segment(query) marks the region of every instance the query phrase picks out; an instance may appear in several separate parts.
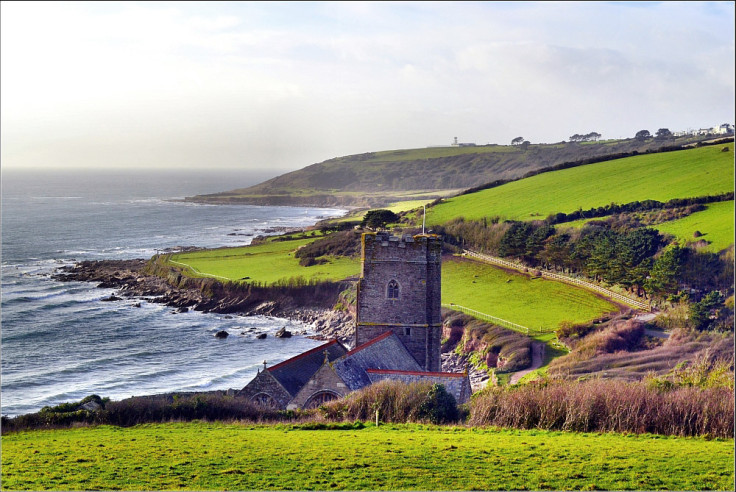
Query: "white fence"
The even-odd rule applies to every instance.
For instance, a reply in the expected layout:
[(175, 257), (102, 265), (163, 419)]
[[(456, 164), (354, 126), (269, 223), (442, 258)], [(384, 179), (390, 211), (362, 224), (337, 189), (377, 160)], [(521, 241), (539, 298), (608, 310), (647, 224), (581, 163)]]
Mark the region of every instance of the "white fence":
[(476, 318), (491, 322), (500, 326), (508, 328), (512, 330), (524, 333), (528, 335), (535, 335), (543, 333), (541, 330), (532, 330), (529, 328), (506, 320), (459, 305), (452, 303), (447, 304), (442, 304), (443, 307), (468, 314)]
[[(547, 278), (560, 281), (585, 288), (599, 293), (609, 298), (626, 304), (633, 307), (646, 311), (651, 311), (651, 307), (650, 303), (635, 299), (586, 281), (542, 270), (538, 270), (543, 278)], [(509, 261), (499, 258), (467, 250), (463, 250), (465, 255), (490, 263), (522, 271), (527, 270), (531, 269), (523, 264)]]

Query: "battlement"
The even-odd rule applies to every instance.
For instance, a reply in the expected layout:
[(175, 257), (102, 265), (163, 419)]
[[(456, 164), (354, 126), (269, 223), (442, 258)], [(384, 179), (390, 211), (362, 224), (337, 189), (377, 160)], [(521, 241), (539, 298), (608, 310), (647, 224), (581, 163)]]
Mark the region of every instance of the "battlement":
[(362, 233), (363, 245), (373, 243), (385, 247), (395, 246), (398, 247), (405, 247), (409, 244), (427, 245), (435, 243), (441, 244), (441, 237), (435, 234), (416, 234), (418, 235), (405, 234), (401, 236), (394, 236), (387, 232), (376, 232), (372, 233)]

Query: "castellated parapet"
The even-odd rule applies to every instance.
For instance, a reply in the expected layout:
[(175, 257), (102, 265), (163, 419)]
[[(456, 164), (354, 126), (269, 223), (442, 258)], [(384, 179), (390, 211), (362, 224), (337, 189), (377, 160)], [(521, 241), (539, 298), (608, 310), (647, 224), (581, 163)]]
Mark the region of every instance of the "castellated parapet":
[(441, 264), (442, 242), (440, 236), (428, 234), (392, 236), (387, 233), (363, 233), (362, 273), (358, 286), (355, 346), (359, 346), (388, 331), (393, 331), (424, 370), (429, 371), (441, 371), (440, 352), (442, 326), (441, 313)]

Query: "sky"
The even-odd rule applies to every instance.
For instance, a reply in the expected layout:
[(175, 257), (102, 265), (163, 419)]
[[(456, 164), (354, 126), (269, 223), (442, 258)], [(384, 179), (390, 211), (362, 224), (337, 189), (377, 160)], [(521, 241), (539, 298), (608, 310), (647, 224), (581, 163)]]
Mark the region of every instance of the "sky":
[(461, 142), (508, 144), (519, 135), (533, 143), (552, 143), (594, 131), (606, 138), (629, 138), (640, 130), (705, 128), (735, 121), (734, 2), (69, 2), (1, 2), (0, 165), (4, 168), (169, 168), (293, 170), (334, 157), (367, 152), (450, 144), (455, 136)]

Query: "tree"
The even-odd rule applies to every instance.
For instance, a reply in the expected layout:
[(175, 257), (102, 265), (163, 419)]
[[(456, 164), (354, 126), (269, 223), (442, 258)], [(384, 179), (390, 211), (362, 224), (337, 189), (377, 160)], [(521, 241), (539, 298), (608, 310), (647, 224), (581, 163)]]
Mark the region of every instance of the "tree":
[(666, 128), (661, 128), (657, 131), (656, 135), (656, 139), (659, 140), (663, 140), (668, 139), (672, 137), (672, 134), (670, 130)]
[(399, 216), (387, 209), (378, 209), (374, 210), (371, 210), (366, 213), (361, 224), (362, 227), (366, 227), (374, 229), (382, 228), (386, 226), (386, 224), (391, 223), (398, 222)]
[(685, 251), (677, 245), (663, 252), (659, 258), (655, 261), (650, 273), (650, 275), (646, 282), (646, 287), (651, 293), (660, 295), (675, 294), (679, 291), (679, 278), (685, 258)]
[(519, 145), (523, 143), (524, 142), (524, 138), (520, 136), (515, 138), (511, 141), (512, 146), (513, 145)]
[(710, 328), (720, 316), (720, 311), (723, 306), (723, 298), (719, 291), (711, 291), (702, 298), (699, 302), (693, 303), (690, 307), (689, 319), (696, 329), (701, 330), (706, 330)]
[(600, 133), (594, 132), (590, 132), (584, 136), (585, 141), (596, 141), (602, 136)]
[(636, 140), (643, 141), (652, 137), (651, 133), (647, 130), (641, 130), (636, 133), (635, 138)]
[(503, 257), (510, 256), (523, 256), (526, 251), (526, 245), (528, 237), (533, 231), (532, 225), (526, 222), (513, 222), (499, 242), (499, 255)]

